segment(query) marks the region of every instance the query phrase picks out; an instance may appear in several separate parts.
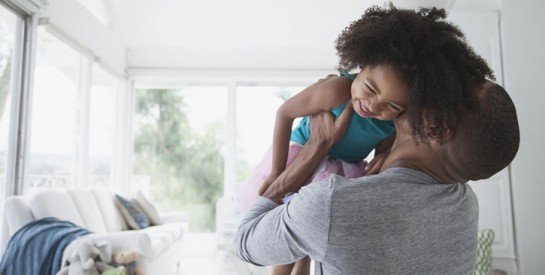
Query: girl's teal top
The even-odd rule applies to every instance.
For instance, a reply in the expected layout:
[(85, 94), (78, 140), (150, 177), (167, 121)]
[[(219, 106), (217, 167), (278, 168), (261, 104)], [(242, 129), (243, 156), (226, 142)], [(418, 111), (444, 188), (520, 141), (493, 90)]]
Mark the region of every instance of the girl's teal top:
[[(343, 138), (331, 148), (328, 154), (331, 158), (341, 160), (352, 163), (357, 162), (367, 157), (372, 150), (383, 140), (395, 133), (395, 128), (393, 122), (361, 117), (355, 112), (350, 121), (346, 132)], [(300, 144), (305, 144), (308, 140), (310, 136), (309, 119), (307, 115), (292, 132), (291, 136), (291, 140)], [(339, 117), (345, 106), (351, 102), (350, 100), (331, 111), (336, 117)], [(347, 73), (340, 74), (354, 80), (354, 76)]]

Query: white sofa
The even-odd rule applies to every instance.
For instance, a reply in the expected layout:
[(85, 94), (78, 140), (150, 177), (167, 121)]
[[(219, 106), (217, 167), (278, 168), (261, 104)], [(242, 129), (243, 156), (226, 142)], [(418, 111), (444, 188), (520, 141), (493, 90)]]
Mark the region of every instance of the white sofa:
[(6, 248), (9, 238), (19, 229), (27, 223), (35, 219), (46, 217), (54, 217), (72, 222), (93, 232), (85, 237), (97, 240), (108, 240), (112, 245), (113, 253), (130, 250), (136, 250), (140, 255), (136, 264), (147, 274), (168, 274), (177, 268), (178, 262), (181, 256), (181, 249), (183, 232), (186, 227), (186, 223), (182, 221), (178, 222), (169, 222), (165, 220), (165, 223), (138, 230), (129, 230), (127, 225), (114, 201), (114, 195), (107, 189), (101, 188), (86, 189), (50, 190), (40, 192), (32, 196), (16, 196), (7, 198), (4, 205), (4, 216), (2, 234), (2, 252)]

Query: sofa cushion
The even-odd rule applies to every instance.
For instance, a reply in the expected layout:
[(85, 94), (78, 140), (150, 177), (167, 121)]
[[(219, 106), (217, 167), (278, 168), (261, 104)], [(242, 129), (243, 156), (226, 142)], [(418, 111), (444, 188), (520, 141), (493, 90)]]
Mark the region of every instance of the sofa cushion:
[(30, 202), (30, 208), (36, 219), (47, 217), (55, 217), (61, 220), (65, 220), (70, 221), (79, 226), (85, 227), (84, 222), (70, 196), (64, 192), (56, 190), (48, 190), (37, 193), (33, 196)]
[[(29, 201), (27, 197), (15, 196), (6, 199), (4, 207), (4, 211), (5, 221), (7, 225), (9, 232), (6, 233), (10, 234), (7, 236), (10, 237), (18, 230), (26, 224), (34, 220), (33, 214), (31, 212), (29, 206)], [(7, 243), (7, 239), (2, 241)]]
[(128, 228), (121, 214), (117, 208), (115, 204), (114, 199), (112, 193), (108, 189), (104, 188), (91, 188), (91, 192), (92, 192), (101, 212), (106, 228), (108, 232), (116, 232), (124, 230)]
[(107, 232), (106, 226), (100, 210), (98, 205), (91, 191), (89, 190), (81, 189), (70, 189), (66, 191), (76, 206), (79, 213), (83, 220), (85, 227), (86, 228), (94, 232)]
[(148, 200), (139, 189), (135, 198), (138, 203), (142, 208), (145, 212), (150, 221), (151, 225), (158, 225), (163, 224), (163, 222), (156, 209)]
[(151, 224), (145, 212), (134, 199), (130, 198), (126, 198), (117, 194), (116, 195), (116, 204), (118, 207), (128, 225), (133, 229), (142, 229), (147, 227)]

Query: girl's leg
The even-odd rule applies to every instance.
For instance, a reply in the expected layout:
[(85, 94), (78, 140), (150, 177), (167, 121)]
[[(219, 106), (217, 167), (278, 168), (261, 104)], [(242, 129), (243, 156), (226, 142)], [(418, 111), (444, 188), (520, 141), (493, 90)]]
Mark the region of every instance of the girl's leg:
[(293, 263), (291, 263), (291, 264), (271, 266), (271, 270), (270, 274), (273, 275), (290, 275), (295, 264)]
[(310, 268), (311, 260), (309, 256), (307, 256), (303, 258), (296, 262), (291, 273), (291, 275), (310, 275)]

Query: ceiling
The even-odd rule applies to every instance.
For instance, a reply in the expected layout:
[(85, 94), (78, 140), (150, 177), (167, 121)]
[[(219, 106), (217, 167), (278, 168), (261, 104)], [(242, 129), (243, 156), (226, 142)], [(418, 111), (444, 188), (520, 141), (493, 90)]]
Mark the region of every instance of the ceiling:
[[(308, 67), (329, 67), (337, 61), (333, 46), (336, 36), (352, 21), (358, 19), (367, 8), (374, 4), (383, 5), (384, 0), (259, 0), (152, 0), (78, 0), (85, 6), (117, 36), (121, 39), (129, 52), (129, 66), (160, 67), (176, 67), (180, 64), (191, 64), (206, 67), (214, 66), (217, 60), (227, 67), (254, 67), (262, 60), (268, 62), (268, 67), (275, 67), (274, 62), (278, 62), (278, 67), (291, 67), (279, 59), (288, 56), (297, 66)], [(404, 8), (416, 8), (420, 6), (440, 6), (452, 10), (485, 9), (500, 9), (500, 0), (393, 0), (396, 6)], [(322, 58), (317, 65), (316, 57)], [(274, 58), (265, 59), (267, 54)]]
[[(102, 2), (107, 9), (111, 28), (115, 33), (119, 34), (129, 47), (145, 47), (150, 46), (173, 47), (181, 46), (230, 47), (253, 46), (265, 47), (270, 45), (285, 46), (307, 46), (312, 42), (329, 43), (350, 22), (356, 19), (372, 4), (383, 4), (385, 0), (344, 0), (340, 1), (328, 0), (229, 0), (108, 0), (88, 0), (86, 1)], [(393, 0), (396, 5), (402, 7), (415, 8), (419, 6), (441, 6), (453, 9), (461, 9), (498, 8), (498, 0), (461, 1), (449, 0)]]

